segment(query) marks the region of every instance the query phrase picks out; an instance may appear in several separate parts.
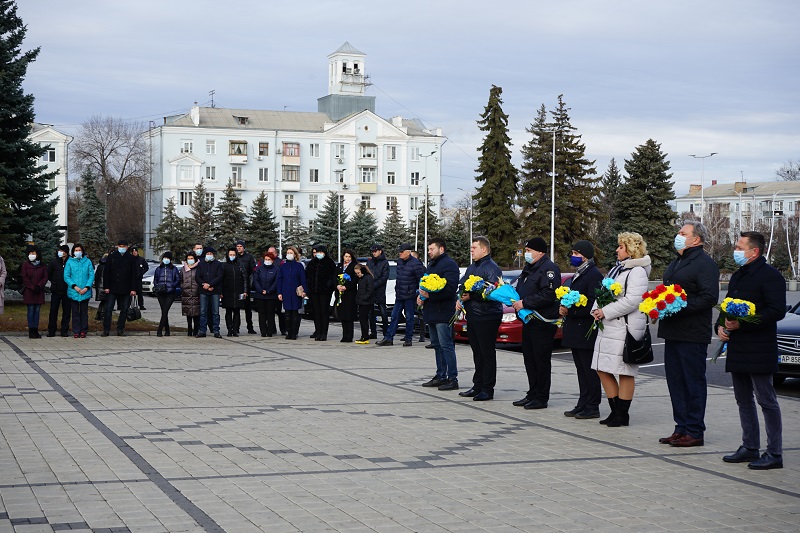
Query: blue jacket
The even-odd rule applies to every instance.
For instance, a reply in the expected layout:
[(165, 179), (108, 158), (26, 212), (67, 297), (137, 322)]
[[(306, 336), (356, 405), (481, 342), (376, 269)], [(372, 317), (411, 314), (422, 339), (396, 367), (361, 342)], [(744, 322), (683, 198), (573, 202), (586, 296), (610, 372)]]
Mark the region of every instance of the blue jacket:
[[(210, 262), (204, 260), (198, 267), (197, 279), (199, 284), (201, 285), (200, 294), (222, 294), (222, 284), (224, 272), (224, 268), (221, 262), (217, 260)], [(207, 282), (213, 289), (212, 291), (208, 291), (201, 286)]]
[[(87, 300), (92, 297), (91, 287), (93, 286), (95, 277), (94, 270), (91, 260), (85, 257), (78, 259), (74, 257), (70, 257), (65, 264), (63, 273), (64, 281), (67, 286), (67, 295), (71, 300), (80, 301)], [(75, 285), (79, 288), (89, 288), (90, 290), (81, 295), (74, 289)]]
[[(273, 300), (277, 300), (277, 277), (280, 267), (274, 264), (268, 266), (260, 261), (253, 274), (253, 282), (254, 298), (258, 299)], [(266, 290), (266, 294), (261, 293)]]
[(397, 262), (395, 292), (397, 301), (403, 300), (416, 299), (420, 279), (425, 271), (423, 264), (417, 259), (411, 256), (406, 260), (399, 259)]
[(446, 280), (446, 285), (441, 291), (429, 294), (428, 298), (423, 303), (423, 317), (425, 322), (431, 324), (449, 322), (455, 312), (455, 305), (459, 279), (459, 268), (457, 264), (449, 255), (445, 253), (428, 263), (426, 274), (436, 274)]
[(173, 264), (165, 265), (163, 263), (157, 267), (154, 273), (153, 284), (153, 288), (156, 289), (160, 284), (166, 284), (167, 294), (175, 294), (181, 285), (182, 274), (181, 274), (180, 269), (176, 268)]
[(298, 261), (285, 261), (278, 270), (278, 273), (276, 282), (278, 295), (282, 295), (282, 301), (284, 310), (289, 311), (299, 310), (302, 306), (303, 298), (296, 295), (296, 290), (298, 286), (302, 286), (304, 291), (307, 291), (305, 272), (303, 265)]
[[(503, 314), (503, 305), (499, 302), (483, 300), (478, 296), (471, 294), (470, 299), (465, 302), (466, 316), (468, 322), (484, 321), (488, 320), (501, 319)], [(502, 272), (498, 265), (492, 260), (490, 254), (469, 265), (466, 270), (460, 281), (460, 285), (463, 289), (464, 282), (468, 279), (470, 275), (476, 275), (495, 284), (502, 275)]]

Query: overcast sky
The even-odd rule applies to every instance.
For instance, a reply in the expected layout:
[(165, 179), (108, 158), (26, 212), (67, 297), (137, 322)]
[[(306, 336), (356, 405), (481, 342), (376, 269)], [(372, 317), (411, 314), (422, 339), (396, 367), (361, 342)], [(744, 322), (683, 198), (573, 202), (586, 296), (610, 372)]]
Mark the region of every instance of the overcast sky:
[(160, 123), (163, 116), (188, 111), (194, 101), (209, 105), (208, 91), (216, 90), (215, 103), (220, 107), (312, 111), (327, 89), (327, 56), (346, 41), (367, 54), (366, 69), (374, 84), (366, 94), (376, 95), (378, 115), (417, 117), (430, 127), (441, 126), (449, 139), (443, 151), (443, 190), (451, 203), (459, 190), (473, 187), (481, 134), (476, 125), (492, 84), (503, 87), (504, 110), (509, 116), (515, 163), (520, 163), (519, 148), (530, 139), (526, 131), (542, 102), (550, 110), (561, 93), (600, 175), (614, 156), (619, 164), (650, 137), (661, 143), (671, 163), (677, 195), (686, 194), (690, 183), (700, 183), (701, 162), (687, 156), (719, 152), (705, 164), (705, 183), (736, 181), (772, 181), (775, 170), (789, 159), (800, 160), (800, 34), (797, 30), (800, 8), (798, 1), (682, 0), (659, 2), (605, 0), (543, 1), (408, 0), (401, 2), (338, 0), (300, 2), (179, 0), (20, 0), (19, 13), (28, 27), (25, 49), (41, 46), (40, 58), (30, 66), (24, 88), (35, 95), (37, 121), (51, 124), (68, 133), (93, 114)]

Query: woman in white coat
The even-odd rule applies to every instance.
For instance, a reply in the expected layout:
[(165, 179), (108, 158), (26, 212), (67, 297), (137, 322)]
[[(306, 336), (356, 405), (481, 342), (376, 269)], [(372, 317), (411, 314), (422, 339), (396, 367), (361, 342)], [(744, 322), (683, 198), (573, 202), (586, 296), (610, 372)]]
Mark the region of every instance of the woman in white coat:
[(611, 410), (610, 416), (599, 422), (610, 427), (629, 426), (629, 409), (633, 396), (638, 365), (629, 365), (623, 362), (622, 355), (627, 331), (638, 341), (644, 336), (648, 318), (637, 309), (642, 300), (642, 295), (648, 290), (648, 279), (651, 269), (651, 261), (647, 253), (646, 244), (640, 234), (628, 232), (618, 234), (617, 263), (609, 272), (608, 277), (613, 278), (623, 286), (623, 293), (618, 296), (615, 301), (601, 308), (595, 304), (591, 314), (596, 320), (602, 320), (603, 328), (599, 333), (595, 343), (592, 364), (592, 368), (597, 371), (608, 400)]

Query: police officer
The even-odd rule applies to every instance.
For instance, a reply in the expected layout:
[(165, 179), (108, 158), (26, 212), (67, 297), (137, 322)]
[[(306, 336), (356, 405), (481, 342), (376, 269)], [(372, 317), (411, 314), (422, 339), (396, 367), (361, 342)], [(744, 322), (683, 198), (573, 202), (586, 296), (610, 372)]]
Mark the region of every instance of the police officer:
[(559, 268), (547, 255), (548, 244), (541, 238), (537, 237), (526, 242), (524, 253), (526, 265), (517, 282), (517, 290), (521, 299), (512, 305), (517, 312), (523, 308), (535, 311), (545, 320), (535, 317), (523, 326), (522, 343), (523, 355), (529, 386), (526, 396), (514, 402), (514, 406), (522, 406), (526, 409), (545, 409), (548, 405), (551, 382), (551, 360), (554, 338), (557, 328), (554, 322), (559, 316), (559, 303), (554, 293), (561, 283), (561, 273)]

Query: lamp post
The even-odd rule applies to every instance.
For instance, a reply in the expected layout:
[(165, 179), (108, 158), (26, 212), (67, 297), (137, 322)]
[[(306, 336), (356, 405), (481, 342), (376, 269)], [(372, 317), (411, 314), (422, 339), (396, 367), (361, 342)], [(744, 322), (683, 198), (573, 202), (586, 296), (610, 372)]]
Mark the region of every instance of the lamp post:
[[(337, 190), (337, 219), (338, 217), (337, 232), (338, 239), (337, 248), (338, 259), (339, 261), (342, 255), (341, 250), (341, 209), (343, 201), (343, 198), (338, 189)], [(348, 185), (344, 182), (345, 178), (345, 173), (344, 175), (346, 169), (341, 169), (342, 181), (342, 189), (346, 190)]]
[(704, 160), (713, 156), (717, 154), (716, 152), (713, 152), (708, 155), (702, 156), (691, 154), (689, 156), (702, 161), (701, 168), (701, 205), (700, 222), (703, 223), (704, 211)]
[[(426, 183), (425, 202), (424, 209), (425, 207), (424, 237), (423, 248), (427, 247), (427, 221), (428, 203), (429, 199), (428, 194), (429, 188), (427, 180)], [(434, 150), (430, 154), (426, 155), (419, 156), (425, 158), (425, 174), (421, 180), (426, 180), (427, 176), (427, 172), (428, 158), (435, 155), (438, 151)], [(424, 253), (424, 263), (427, 267), (427, 255), (428, 254)], [(418, 247), (416, 241), (414, 245)]]
[[(458, 190), (460, 190), (469, 196), (470, 202), (469, 209), (470, 207), (469, 214), (469, 237), (470, 241), (468, 244), (468, 248), (470, 248), (472, 243), (473, 235), (473, 207), (474, 201), (471, 193), (469, 193), (464, 189), (459, 187)], [(472, 262), (472, 258), (471, 253), (468, 253), (470, 260), (470, 265)]]

